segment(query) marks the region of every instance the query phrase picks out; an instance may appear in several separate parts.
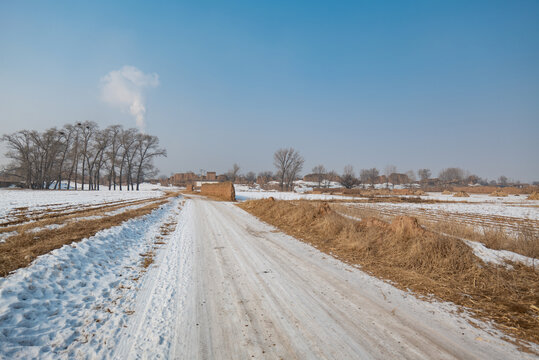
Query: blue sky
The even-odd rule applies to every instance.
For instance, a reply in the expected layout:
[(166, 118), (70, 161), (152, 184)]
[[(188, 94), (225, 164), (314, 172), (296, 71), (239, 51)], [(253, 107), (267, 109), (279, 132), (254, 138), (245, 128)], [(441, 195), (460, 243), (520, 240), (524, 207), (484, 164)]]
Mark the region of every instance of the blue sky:
[(2, 134), (25, 128), (41, 129), (87, 119), (104, 126), (115, 123), (135, 127), (133, 115), (103, 101), (101, 94), (102, 77), (129, 64), (148, 74), (158, 74), (159, 85), (144, 90), (146, 132), (159, 136), (170, 156), (157, 162), (163, 173), (200, 169), (226, 171), (236, 161), (244, 171), (272, 169), (272, 154), (278, 147), (293, 146), (306, 157), (305, 173), (319, 163), (340, 172), (347, 163), (358, 169), (393, 164), (401, 171), (428, 167), (436, 174), (444, 167), (457, 166), (491, 179), (502, 175), (526, 181), (539, 180), (539, 1), (374, 1), (328, 2), (304, 1), (184, 2), (79, 2), (5, 1), (0, 3), (0, 119)]

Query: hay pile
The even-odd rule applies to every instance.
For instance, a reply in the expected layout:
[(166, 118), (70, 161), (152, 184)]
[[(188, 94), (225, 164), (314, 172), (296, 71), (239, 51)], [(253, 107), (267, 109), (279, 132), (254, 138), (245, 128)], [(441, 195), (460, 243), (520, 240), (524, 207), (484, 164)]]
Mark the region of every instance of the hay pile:
[(469, 194), (463, 191), (460, 191), (456, 193), (452, 196), (455, 197), (469, 197)]
[(450, 191), (446, 190), (445, 189), (442, 193), (442, 195), (451, 195), (452, 193)]
[(415, 191), (414, 195), (421, 196), (426, 195), (426, 193), (422, 190), (418, 190), (416, 191)]
[(489, 194), (489, 196), (494, 197), (507, 197), (508, 195), (508, 194), (501, 190), (495, 190), (495, 191)]
[(234, 185), (230, 182), (222, 182), (224, 183), (207, 184), (202, 184), (201, 189), (201, 195), (207, 196), (214, 199), (226, 201), (235, 201), (235, 192)]
[(527, 199), (530, 200), (539, 200), (539, 192), (536, 191), (529, 195)]

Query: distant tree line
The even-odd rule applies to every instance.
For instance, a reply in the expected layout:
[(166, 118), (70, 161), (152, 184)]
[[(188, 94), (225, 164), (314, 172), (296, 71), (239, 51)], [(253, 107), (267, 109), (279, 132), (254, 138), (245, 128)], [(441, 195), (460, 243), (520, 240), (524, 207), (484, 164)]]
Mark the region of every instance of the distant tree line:
[(66, 125), (60, 129), (53, 128), (40, 132), (33, 130), (24, 130), (2, 136), (1, 140), (6, 144), (8, 152), (4, 155), (12, 161), (4, 170), (4, 174), (20, 179), (25, 187), (35, 189), (61, 189), (64, 182), (69, 190), (73, 184), (75, 189), (79, 189), (98, 190), (105, 182), (109, 189), (139, 190), (140, 183), (157, 173), (153, 160), (157, 157), (166, 155), (166, 150), (159, 146), (159, 139), (155, 136), (142, 133), (135, 129), (125, 129), (120, 125), (113, 125), (101, 130), (95, 122), (87, 121)]
[[(349, 189), (360, 186), (364, 188), (368, 186), (373, 187), (377, 184), (385, 184), (389, 189), (390, 183), (393, 188), (397, 185), (408, 187), (416, 186), (427, 187), (441, 187), (472, 184), (477, 185), (505, 186), (520, 185), (518, 181), (509, 181), (507, 177), (502, 175), (496, 180), (488, 181), (457, 167), (444, 168), (440, 171), (437, 178), (432, 178), (431, 170), (427, 168), (398, 172), (396, 165), (387, 165), (382, 173), (377, 167), (360, 169), (358, 176), (352, 165), (345, 166), (343, 171), (340, 175), (335, 170), (328, 171), (324, 165), (320, 164), (312, 168), (312, 172), (304, 176), (304, 180), (316, 183), (313, 187), (326, 188), (336, 185)], [(277, 187), (282, 191), (294, 191), (294, 181), (301, 179), (301, 174), (305, 160), (295, 148), (280, 148), (273, 155), (275, 171), (264, 171), (257, 174), (251, 171), (244, 174), (240, 173), (241, 167), (236, 163), (226, 172), (218, 177), (219, 180), (225, 180), (240, 184), (250, 184), (269, 185), (272, 189)], [(205, 171), (200, 169), (199, 177), (204, 177)], [(539, 183), (534, 181), (534, 186)]]

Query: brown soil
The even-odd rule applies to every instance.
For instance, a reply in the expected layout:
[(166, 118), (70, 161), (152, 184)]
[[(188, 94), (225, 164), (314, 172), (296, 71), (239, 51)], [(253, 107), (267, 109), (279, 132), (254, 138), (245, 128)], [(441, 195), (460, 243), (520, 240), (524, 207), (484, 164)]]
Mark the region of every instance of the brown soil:
[(375, 218), (369, 218), (359, 222), (341, 216), (335, 211), (320, 211), (320, 203), (301, 201), (276, 201), (258, 200), (241, 203), (240, 207), (283, 231), (347, 262), (361, 265), (362, 269), (378, 277), (389, 280), (396, 286), (404, 290), (409, 289), (420, 296), (433, 296), (444, 301), (450, 301), (467, 309), (476, 317), (494, 322), (498, 328), (516, 337), (521, 346), (525, 346), (525, 341), (539, 343), (539, 319), (534, 308), (539, 306), (539, 274), (535, 269), (513, 263), (513, 270), (484, 263), (474, 255), (471, 248), (458, 239), (442, 236), (421, 227), (416, 219), (408, 217), (398, 217), (390, 224)]

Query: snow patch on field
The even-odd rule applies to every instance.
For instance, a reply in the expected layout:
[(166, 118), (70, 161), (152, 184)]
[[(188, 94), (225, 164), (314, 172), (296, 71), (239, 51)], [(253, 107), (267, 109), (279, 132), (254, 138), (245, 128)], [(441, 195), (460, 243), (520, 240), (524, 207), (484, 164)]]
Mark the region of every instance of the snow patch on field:
[(41, 232), (39, 231), (46, 230), (51, 230), (58, 229), (66, 225), (67, 224), (50, 224), (42, 227), (32, 228), (34, 229), (29, 230), (29, 232), (34, 233)]
[(510, 251), (504, 250), (495, 250), (487, 248), (484, 244), (464, 239), (462, 240), (473, 249), (474, 254), (486, 263), (490, 263), (507, 266), (506, 261), (512, 261), (510, 262), (520, 263), (527, 266), (532, 267), (539, 265), (539, 260), (524, 256)]
[(2, 233), (0, 235), (0, 243), (2, 243), (6, 241), (9, 237), (17, 235), (19, 233), (16, 231), (10, 231), (12, 232), (8, 232)]

